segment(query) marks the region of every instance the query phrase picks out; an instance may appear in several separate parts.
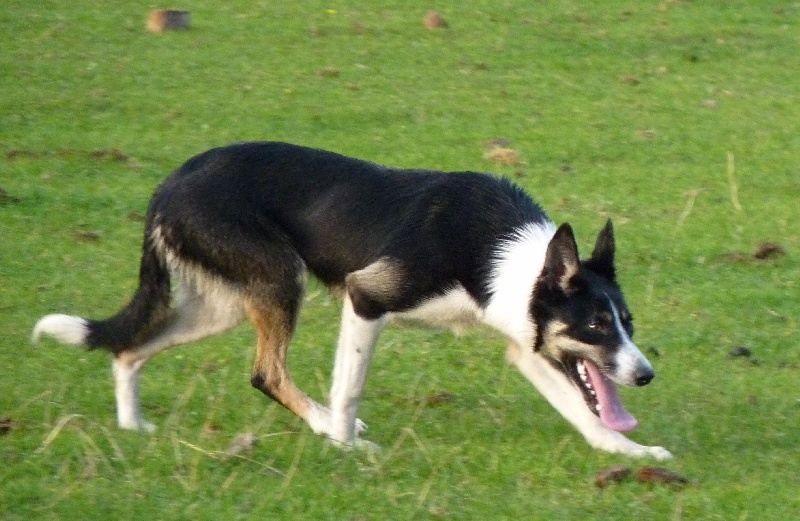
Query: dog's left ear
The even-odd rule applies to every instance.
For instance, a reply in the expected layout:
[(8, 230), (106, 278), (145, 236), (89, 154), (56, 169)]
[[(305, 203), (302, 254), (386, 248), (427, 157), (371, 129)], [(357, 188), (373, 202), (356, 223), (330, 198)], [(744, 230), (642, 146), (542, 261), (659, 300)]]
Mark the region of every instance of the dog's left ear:
[(585, 267), (610, 281), (615, 281), (616, 274), (615, 265), (615, 243), (613, 226), (610, 218), (598, 235), (595, 246), (590, 258), (583, 263)]

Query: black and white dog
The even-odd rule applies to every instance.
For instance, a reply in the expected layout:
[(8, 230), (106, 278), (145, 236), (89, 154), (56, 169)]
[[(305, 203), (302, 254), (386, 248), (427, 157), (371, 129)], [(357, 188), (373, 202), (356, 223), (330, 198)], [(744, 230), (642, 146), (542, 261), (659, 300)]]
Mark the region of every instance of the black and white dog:
[[(33, 329), (34, 341), (44, 334), (66, 343), (110, 350), (113, 356), (118, 423), (124, 429), (154, 430), (141, 416), (138, 393), (139, 370), (150, 357), (168, 348), (228, 330), (248, 318), (255, 324), (258, 340), (251, 384), (306, 421), (313, 430), (343, 445), (356, 445), (366, 424), (355, 418), (376, 341), (388, 318), (411, 319), (454, 328), (482, 322), (503, 333), (509, 340), (507, 356), (544, 396), (596, 448), (634, 456), (671, 457), (665, 448), (639, 445), (620, 433), (634, 428), (637, 422), (621, 405), (614, 385), (643, 386), (653, 379), (653, 369), (632, 340), (632, 318), (615, 279), (615, 244), (611, 221), (602, 229), (589, 260), (579, 260), (575, 239), (568, 223), (557, 228), (531, 198), (510, 182), (486, 174), (394, 169), (324, 151), (281, 143), (242, 143), (207, 151), (187, 161), (158, 187), (148, 209), (138, 289), (129, 304), (111, 319), (95, 320), (60, 314), (44, 316)], [(343, 310), (328, 409), (296, 387), (286, 367), (287, 353), (301, 304), (306, 271), (343, 295)]]

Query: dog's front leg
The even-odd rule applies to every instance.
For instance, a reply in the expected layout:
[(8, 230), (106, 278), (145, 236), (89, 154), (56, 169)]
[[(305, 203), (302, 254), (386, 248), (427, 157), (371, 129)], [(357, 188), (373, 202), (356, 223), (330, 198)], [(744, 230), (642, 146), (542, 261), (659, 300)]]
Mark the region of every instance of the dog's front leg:
[(344, 300), (340, 334), (336, 354), (333, 375), (333, 381), (330, 397), (331, 423), (328, 433), (333, 441), (348, 446), (356, 443), (357, 410), (365, 383), (370, 362), (378, 336), (385, 322), (385, 317), (371, 320), (361, 317), (356, 313), (349, 294)]
[(511, 343), (507, 352), (507, 359), (516, 365), (523, 374), (544, 396), (552, 406), (580, 432), (592, 447), (614, 453), (637, 457), (649, 456), (659, 460), (664, 460), (672, 457), (671, 453), (662, 447), (641, 445), (631, 440), (620, 433), (607, 428), (587, 407), (580, 391), (563, 374), (558, 371), (540, 355)]

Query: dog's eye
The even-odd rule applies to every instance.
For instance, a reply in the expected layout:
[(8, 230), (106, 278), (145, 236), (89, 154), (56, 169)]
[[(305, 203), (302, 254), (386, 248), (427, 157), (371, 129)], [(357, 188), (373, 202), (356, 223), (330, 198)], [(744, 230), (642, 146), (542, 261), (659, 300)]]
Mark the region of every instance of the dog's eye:
[(610, 321), (602, 316), (595, 316), (590, 320), (588, 324), (588, 328), (594, 331), (602, 333), (608, 332), (610, 329)]

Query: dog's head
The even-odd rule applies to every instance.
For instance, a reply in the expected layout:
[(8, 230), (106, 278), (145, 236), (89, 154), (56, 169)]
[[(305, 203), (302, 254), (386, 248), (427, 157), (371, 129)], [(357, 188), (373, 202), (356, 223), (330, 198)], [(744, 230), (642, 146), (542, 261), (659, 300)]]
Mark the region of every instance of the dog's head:
[(619, 431), (632, 430), (636, 425), (636, 420), (622, 407), (614, 384), (641, 386), (650, 382), (654, 375), (651, 365), (632, 341), (633, 329), (632, 318), (616, 280), (614, 232), (610, 219), (598, 236), (594, 250), (588, 260), (580, 261), (572, 229), (568, 223), (559, 227), (548, 246), (544, 267), (535, 285), (530, 312), (537, 326), (537, 336), (534, 348), (568, 378), (581, 392), (588, 407), (609, 428)]

